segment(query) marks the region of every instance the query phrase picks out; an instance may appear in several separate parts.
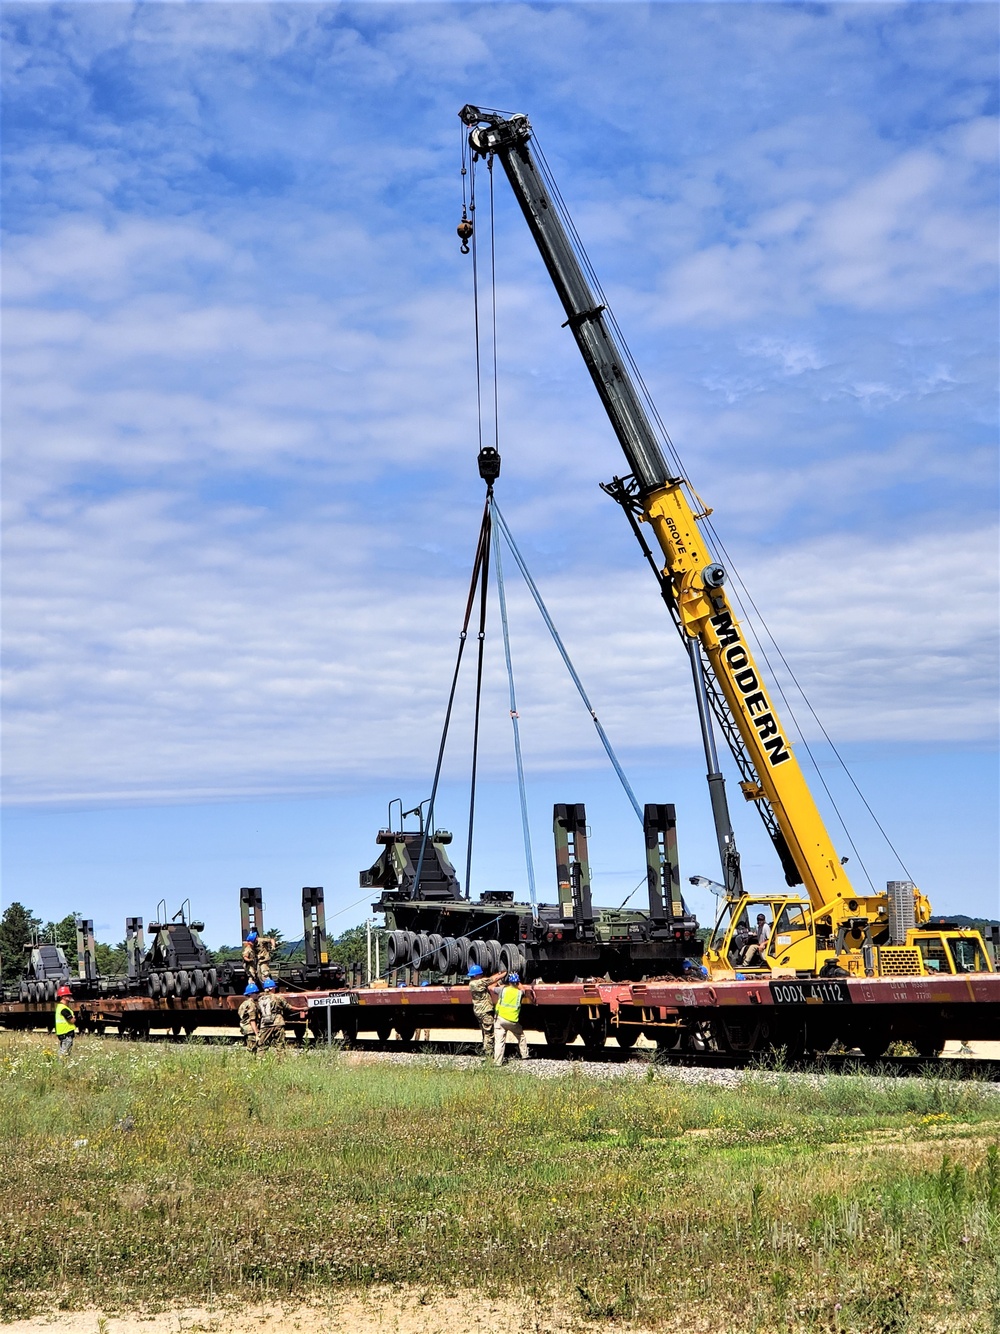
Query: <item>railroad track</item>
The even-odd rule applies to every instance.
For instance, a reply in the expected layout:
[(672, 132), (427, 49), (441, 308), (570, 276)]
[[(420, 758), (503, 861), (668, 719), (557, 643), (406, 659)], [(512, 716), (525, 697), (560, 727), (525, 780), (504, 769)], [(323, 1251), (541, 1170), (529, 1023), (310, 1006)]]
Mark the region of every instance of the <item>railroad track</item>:
[[(788, 1062), (759, 1053), (701, 1053), (660, 1050), (656, 1048), (622, 1049), (615, 1047), (594, 1049), (583, 1046), (554, 1046), (528, 1042), (531, 1059), (560, 1062), (568, 1066), (583, 1063), (713, 1069), (758, 1069), (768, 1073), (859, 1074), (892, 1077), (927, 1077), (1000, 1082), (1000, 1060), (963, 1057), (922, 1058), (918, 1056), (867, 1058), (859, 1053), (829, 1054)], [(337, 1038), (334, 1043), (335, 1049), (374, 1054), (454, 1056), (477, 1056), (480, 1045), (469, 1042), (379, 1040), (358, 1037), (348, 1044)], [(228, 1032), (197, 1036), (151, 1033), (138, 1038), (125, 1032), (121, 1038), (167, 1044), (189, 1042), (217, 1046), (237, 1046), (243, 1041), (236, 1033)], [(323, 1048), (321, 1039), (314, 1044)], [(508, 1056), (509, 1063), (517, 1057)]]

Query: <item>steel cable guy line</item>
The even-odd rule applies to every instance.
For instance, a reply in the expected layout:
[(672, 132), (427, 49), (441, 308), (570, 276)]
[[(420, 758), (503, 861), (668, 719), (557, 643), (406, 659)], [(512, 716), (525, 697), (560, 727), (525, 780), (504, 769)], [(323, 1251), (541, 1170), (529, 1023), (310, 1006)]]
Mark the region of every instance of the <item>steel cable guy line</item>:
[(497, 504), (494, 500), (492, 506), (496, 527), (502, 534), (516, 562), (557, 649), (595, 726), (603, 746), (628, 797), (639, 820), (643, 822), (643, 811), (638, 801), (563, 643), (521, 553)]
[[(494, 557), (509, 689), (509, 704), (513, 733), (527, 873), (533, 919), (537, 922), (538, 912), (526, 798), (515, 689), (510, 646), (509, 630), (499, 537), (498, 525), (493, 525)], [(487, 502), (499, 518), (499, 513), (491, 496)]]
[[(478, 636), (477, 671), (476, 678), (469, 816), (465, 884), (465, 898), (471, 899), (471, 870), (473, 846), (481, 709), (481, 705), (488, 599), (489, 565), (491, 544), (488, 534), (484, 547), (482, 575), (480, 581), (480, 616)], [(493, 488), (489, 488), (484, 523), (492, 527), (489, 509), (489, 501)]]
[(428, 813), (422, 837), (412, 893), (413, 898), (417, 897), (429, 834), (433, 826), (434, 808), (462, 660), (477, 587), (485, 560), (485, 550), (490, 540), (490, 501), (488, 497), (484, 508), (463, 624), (460, 634), (456, 663), (443, 726), (428, 809)]

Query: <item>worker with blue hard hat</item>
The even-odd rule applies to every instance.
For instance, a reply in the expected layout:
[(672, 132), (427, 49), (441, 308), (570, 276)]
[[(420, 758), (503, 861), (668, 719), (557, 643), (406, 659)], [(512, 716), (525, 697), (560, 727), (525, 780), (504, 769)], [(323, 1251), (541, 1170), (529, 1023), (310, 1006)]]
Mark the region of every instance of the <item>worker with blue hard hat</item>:
[(505, 971), (500, 971), (487, 978), (481, 965), (473, 962), (469, 967), (467, 976), (474, 1014), (482, 1034), (482, 1054), (488, 1058), (493, 1048), (495, 1018), (493, 1004), (489, 989), (505, 976)]
[(285, 998), (277, 992), (275, 980), (269, 977), (262, 982), (262, 990), (257, 1003), (260, 1016), (259, 1026), (258, 1051), (274, 1044), (283, 1049), (285, 1038), (285, 1015), (289, 1012), (290, 1008)]
[(250, 981), (247, 985), (244, 992), (244, 998), (239, 1007), (238, 1014), (241, 1035), (243, 1036), (247, 1051), (255, 1052), (257, 1047), (259, 1028), (259, 1011), (256, 997), (259, 993), (259, 989), (254, 981)]
[(520, 1020), (520, 1013), (523, 993), (525, 989), (517, 972), (508, 972), (506, 976), (496, 1005), (494, 1035), (494, 1063), (498, 1066), (503, 1065), (507, 1035), (511, 1034), (517, 1040), (519, 1057), (522, 1061), (528, 1059), (528, 1049), (526, 1036)]

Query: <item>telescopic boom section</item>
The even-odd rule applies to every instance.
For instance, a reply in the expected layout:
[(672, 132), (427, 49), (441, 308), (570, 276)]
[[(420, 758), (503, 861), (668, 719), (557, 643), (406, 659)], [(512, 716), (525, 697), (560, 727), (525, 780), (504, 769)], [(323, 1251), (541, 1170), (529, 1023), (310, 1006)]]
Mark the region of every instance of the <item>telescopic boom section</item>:
[[(724, 587), (725, 571), (712, 557), (681, 477), (671, 476), (660, 443), (617, 340), (592, 289), (554, 199), (530, 151), (531, 127), (525, 115), (505, 116), (468, 105), (459, 115), (470, 128), (469, 142), (476, 156), (500, 160), (567, 315), (567, 319), (637, 483), (641, 518), (652, 527), (664, 557), (665, 589), (682, 632), (700, 645), (723, 695), (757, 780), (741, 784), (747, 799), (769, 804), (791, 860), (807, 890), (815, 913), (830, 912), (834, 921), (855, 915), (878, 916), (881, 895), (869, 902), (856, 896), (820, 815)], [(780, 855), (785, 853), (780, 837), (774, 837)]]

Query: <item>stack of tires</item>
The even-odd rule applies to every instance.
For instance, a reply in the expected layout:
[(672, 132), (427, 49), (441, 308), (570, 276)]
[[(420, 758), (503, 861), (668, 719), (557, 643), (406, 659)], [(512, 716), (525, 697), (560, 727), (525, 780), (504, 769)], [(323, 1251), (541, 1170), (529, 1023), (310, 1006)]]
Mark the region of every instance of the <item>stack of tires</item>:
[(217, 970), (213, 967), (206, 969), (197, 968), (177, 971), (163, 970), (151, 973), (147, 979), (148, 993), (152, 999), (180, 998), (202, 996), (211, 996), (217, 994), (218, 982)]
[(56, 990), (61, 983), (53, 979), (37, 981), (20, 981), (18, 991), (18, 999), (21, 1003), (34, 1004), (54, 1003), (56, 998)]
[(438, 934), (426, 934), (394, 929), (386, 937), (386, 963), (389, 971), (409, 967), (424, 971), (434, 971), (444, 975), (465, 975), (472, 964), (477, 964), (489, 975), (503, 970), (525, 972), (525, 958), (516, 944), (468, 937), (444, 937)]

